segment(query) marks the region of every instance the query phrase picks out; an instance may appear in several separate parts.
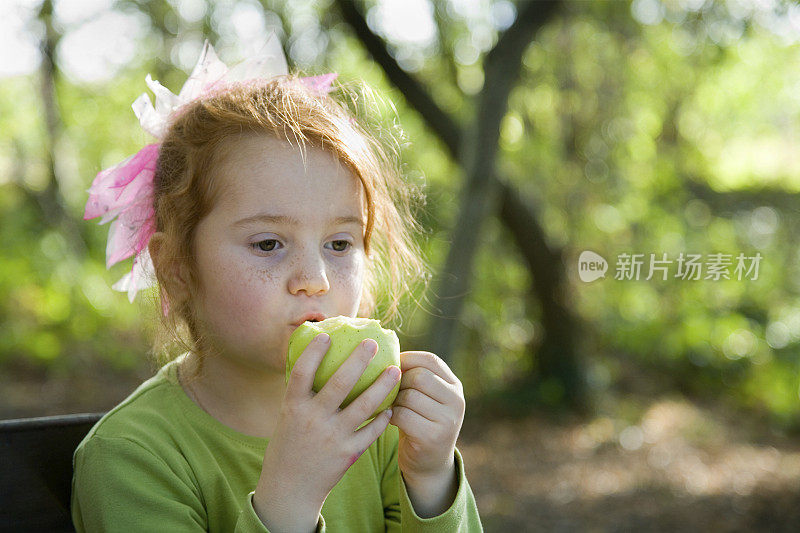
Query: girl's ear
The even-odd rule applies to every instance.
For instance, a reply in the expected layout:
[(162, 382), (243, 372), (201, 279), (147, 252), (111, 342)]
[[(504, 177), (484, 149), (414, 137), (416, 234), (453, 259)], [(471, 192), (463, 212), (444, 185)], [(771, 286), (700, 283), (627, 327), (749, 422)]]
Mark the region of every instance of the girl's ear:
[(148, 246), (148, 250), (152, 260), (155, 271), (168, 283), (167, 292), (174, 296), (179, 301), (183, 301), (188, 295), (188, 284), (183, 265), (176, 264), (175, 260), (168, 257), (166, 244), (167, 236), (164, 232), (155, 232), (151, 237)]

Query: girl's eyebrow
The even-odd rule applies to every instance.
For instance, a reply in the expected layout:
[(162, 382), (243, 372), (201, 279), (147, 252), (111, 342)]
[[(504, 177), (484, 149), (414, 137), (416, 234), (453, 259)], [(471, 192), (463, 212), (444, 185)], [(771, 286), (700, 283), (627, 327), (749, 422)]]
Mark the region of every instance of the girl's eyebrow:
[[(258, 223), (268, 223), (280, 225), (300, 225), (300, 221), (295, 218), (283, 215), (273, 215), (264, 213), (244, 218), (234, 223), (233, 227), (244, 227)], [(355, 224), (360, 226), (364, 225), (362, 218), (350, 215), (348, 216), (340, 216), (333, 219), (328, 223), (332, 225)]]

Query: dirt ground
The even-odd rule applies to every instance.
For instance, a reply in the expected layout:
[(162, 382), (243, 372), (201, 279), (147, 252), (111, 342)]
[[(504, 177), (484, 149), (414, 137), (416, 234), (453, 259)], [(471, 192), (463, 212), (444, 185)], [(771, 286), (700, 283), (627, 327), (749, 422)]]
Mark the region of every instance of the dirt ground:
[[(759, 420), (745, 419), (719, 406), (700, 406), (676, 395), (648, 399), (626, 399), (636, 405), (636, 416), (621, 416), (612, 408), (587, 420), (556, 419), (534, 414), (518, 419), (470, 414), (469, 408), (458, 443), (486, 532), (705, 532), (800, 531), (800, 441), (777, 435)], [(132, 374), (101, 369), (95, 375), (105, 376), (97, 381), (90, 372), (79, 378), (44, 378), (40, 375), (0, 374), (0, 419), (108, 410), (149, 376), (146, 368)]]
[(734, 422), (676, 397), (651, 401), (639, 423), (630, 425), (608, 417), (598, 417), (587, 423), (556, 423), (535, 415), (521, 420), (470, 420), (457, 444), (466, 461), (467, 472), (486, 531), (587, 532), (755, 532), (800, 532), (800, 444), (773, 436), (754, 435)]

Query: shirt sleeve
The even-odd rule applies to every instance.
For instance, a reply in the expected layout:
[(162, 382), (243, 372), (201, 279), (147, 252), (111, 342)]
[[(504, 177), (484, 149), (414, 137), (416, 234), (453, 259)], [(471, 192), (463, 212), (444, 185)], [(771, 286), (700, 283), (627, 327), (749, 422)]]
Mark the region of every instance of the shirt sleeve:
[(95, 435), (76, 450), (74, 458), (74, 472), (72, 484), (71, 510), (74, 525), (77, 532), (152, 531), (196, 532), (206, 530), (206, 514), (200, 496), (192, 485), (175, 472), (162, 460), (138, 444), (126, 438), (112, 437), (103, 437)]
[[(191, 532), (208, 531), (208, 520), (202, 497), (189, 475), (176, 468), (172, 468), (162, 459), (132, 440), (120, 437), (103, 437), (95, 435), (75, 451), (71, 507), (73, 523), (77, 532), (121, 532), (150, 531)], [(246, 498), (233, 530), (238, 533), (270, 533), (252, 508), (252, 491)], [(324, 532), (324, 521), (321, 516), (316, 531)]]
[(459, 450), (455, 447), (455, 463), (458, 479), (458, 489), (452, 505), (440, 515), (428, 518), (421, 518), (415, 513), (400, 472), (397, 460), (397, 452), (398, 440), (394, 439), (391, 454), (382, 479), (382, 489), (386, 530), (390, 533), (402, 533), (457, 532), (470, 533), (483, 531), (475, 499), (466, 477), (462, 457)]

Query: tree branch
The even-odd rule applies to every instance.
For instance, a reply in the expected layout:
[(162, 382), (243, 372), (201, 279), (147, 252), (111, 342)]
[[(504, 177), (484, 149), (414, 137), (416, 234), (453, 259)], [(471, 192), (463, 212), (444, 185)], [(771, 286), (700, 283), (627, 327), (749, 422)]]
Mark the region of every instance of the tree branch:
[(727, 213), (764, 206), (771, 206), (782, 210), (800, 212), (800, 193), (786, 191), (775, 187), (764, 187), (743, 189), (731, 191), (716, 191), (706, 184), (692, 179), (684, 179), (684, 185), (689, 193), (694, 197), (707, 203), (716, 213)]
[(350, 25), (357, 36), (374, 60), (383, 70), (388, 78), (403, 94), (410, 104), (424, 118), (426, 123), (443, 142), (453, 158), (457, 160), (461, 134), (460, 128), (454, 120), (444, 111), (438, 105), (420, 83), (402, 69), (388, 51), (383, 40), (372, 32), (363, 16), (358, 10), (352, 0), (336, 0), (337, 4), (345, 21)]

